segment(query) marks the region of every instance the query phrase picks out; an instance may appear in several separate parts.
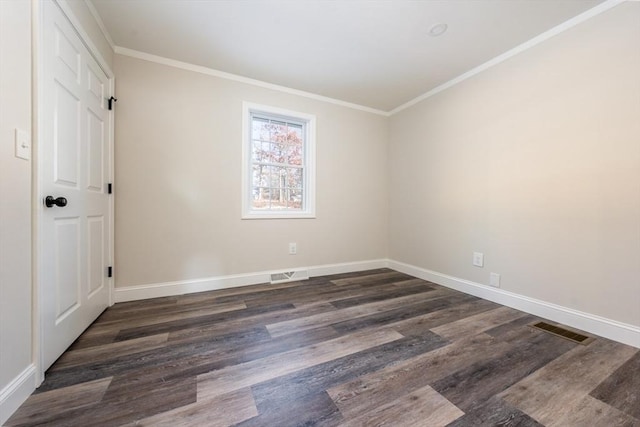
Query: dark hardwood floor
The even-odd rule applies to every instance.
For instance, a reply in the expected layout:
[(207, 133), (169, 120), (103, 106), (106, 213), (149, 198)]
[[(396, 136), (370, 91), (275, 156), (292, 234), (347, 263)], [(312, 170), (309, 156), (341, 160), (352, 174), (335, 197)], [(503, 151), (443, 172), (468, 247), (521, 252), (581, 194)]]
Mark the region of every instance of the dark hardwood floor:
[(275, 285), (263, 285), (119, 304), (107, 310), (47, 372), (45, 382), (9, 420), (7, 426), (49, 425), (72, 426), (336, 426), (640, 426), (640, 350), (599, 337), (585, 346), (530, 327), (536, 317), (387, 269), (314, 278), (306, 281)]

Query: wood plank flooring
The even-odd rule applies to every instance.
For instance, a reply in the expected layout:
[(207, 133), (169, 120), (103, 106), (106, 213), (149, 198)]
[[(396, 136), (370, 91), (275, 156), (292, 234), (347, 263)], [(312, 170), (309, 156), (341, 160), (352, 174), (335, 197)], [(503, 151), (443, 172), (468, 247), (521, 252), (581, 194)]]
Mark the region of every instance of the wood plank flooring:
[(47, 372), (45, 381), (5, 425), (9, 426), (294, 426), (640, 426), (640, 350), (598, 337), (586, 347), (528, 326), (539, 318), (387, 269), (314, 278), (305, 281), (275, 285), (270, 284), (118, 304), (106, 311)]

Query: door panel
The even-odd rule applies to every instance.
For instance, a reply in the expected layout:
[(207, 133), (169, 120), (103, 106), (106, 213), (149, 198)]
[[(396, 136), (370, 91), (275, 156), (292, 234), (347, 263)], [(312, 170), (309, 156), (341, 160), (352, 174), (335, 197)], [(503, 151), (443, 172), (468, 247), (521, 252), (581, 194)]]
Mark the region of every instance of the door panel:
[(104, 151), (105, 143), (104, 139), (105, 133), (104, 123), (100, 117), (89, 108), (87, 111), (87, 121), (88, 125), (87, 140), (88, 155), (87, 168), (88, 183), (87, 187), (88, 191), (103, 192), (105, 180), (104, 173)]
[(66, 65), (71, 75), (67, 74), (61, 67), (58, 71), (58, 78), (70, 77), (71, 79), (75, 79), (78, 84), (80, 81), (80, 75), (81, 53), (78, 45), (78, 41), (74, 40), (73, 34), (70, 34), (72, 37), (71, 41), (64, 32), (66, 31), (62, 29), (56, 24), (54, 24), (54, 37), (56, 41), (55, 51), (56, 53), (56, 57), (60, 62), (60, 64)]
[(55, 102), (53, 114), (54, 134), (54, 146), (53, 157), (55, 180), (55, 184), (66, 184), (77, 188), (78, 180), (78, 155), (80, 146), (81, 124), (80, 110), (81, 106), (80, 99), (73, 93), (56, 81), (55, 83)]
[(96, 74), (89, 66), (87, 77), (87, 84), (89, 92), (93, 95), (93, 100), (99, 105), (105, 97), (104, 89), (104, 85), (100, 78)]
[(39, 212), (39, 301), (41, 348), (41, 367), (45, 371), (64, 351), (100, 314), (109, 305), (111, 280), (106, 276), (111, 254), (111, 202), (106, 190), (110, 172), (111, 150), (108, 132), (111, 127), (112, 116), (106, 108), (106, 97), (109, 80), (95, 60), (55, 1), (43, 0), (41, 72), (39, 81), (41, 85), (39, 135), (39, 195), (42, 201), (47, 196), (66, 198), (66, 202), (50, 207), (41, 206)]
[(104, 286), (106, 267), (104, 262), (105, 258), (104, 247), (105, 249), (105, 237), (104, 216), (88, 217), (88, 271), (89, 299)]
[(57, 296), (56, 300), (56, 313), (55, 322), (58, 323), (79, 306), (81, 293), (80, 284), (81, 276), (79, 254), (78, 252), (80, 241), (79, 218), (60, 218), (55, 220), (54, 224), (55, 230), (55, 247), (56, 255), (55, 259), (56, 283)]

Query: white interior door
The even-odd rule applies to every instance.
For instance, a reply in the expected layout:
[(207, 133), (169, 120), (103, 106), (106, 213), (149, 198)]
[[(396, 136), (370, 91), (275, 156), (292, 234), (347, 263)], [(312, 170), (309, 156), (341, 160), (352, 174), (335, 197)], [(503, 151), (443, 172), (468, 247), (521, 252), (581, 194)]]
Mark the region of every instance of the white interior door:
[[(109, 305), (111, 280), (108, 276), (108, 268), (111, 255), (111, 208), (107, 186), (109, 181), (111, 149), (109, 139), (111, 114), (106, 107), (109, 93), (109, 80), (57, 4), (50, 0), (43, 2), (41, 73), (39, 164), (40, 225), (39, 234), (39, 302), (41, 349), (41, 368), (43, 373), (99, 315)], [(44, 203), (48, 195), (50, 200), (49, 207)]]

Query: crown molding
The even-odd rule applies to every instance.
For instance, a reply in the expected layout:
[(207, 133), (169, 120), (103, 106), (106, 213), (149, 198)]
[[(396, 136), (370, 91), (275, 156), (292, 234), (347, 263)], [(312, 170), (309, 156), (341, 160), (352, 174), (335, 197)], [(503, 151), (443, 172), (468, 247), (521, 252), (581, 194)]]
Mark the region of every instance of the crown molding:
[(263, 88), (303, 97), (336, 105), (366, 112), (387, 117), (389, 113), (384, 111), (361, 105), (340, 100), (304, 91), (270, 83), (214, 69), (151, 54), (115, 45), (114, 52), (118, 54), (181, 69), (238, 82)]

